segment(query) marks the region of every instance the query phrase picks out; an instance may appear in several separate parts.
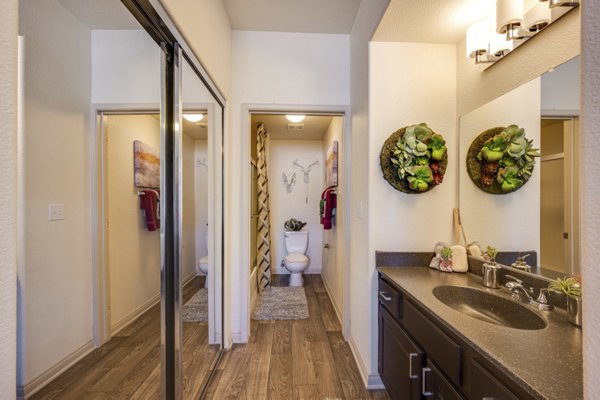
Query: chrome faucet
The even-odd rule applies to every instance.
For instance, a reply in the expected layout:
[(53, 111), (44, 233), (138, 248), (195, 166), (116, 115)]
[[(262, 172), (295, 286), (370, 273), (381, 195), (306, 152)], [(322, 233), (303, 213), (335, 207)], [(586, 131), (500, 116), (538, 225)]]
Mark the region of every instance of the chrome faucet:
[(523, 285), (523, 281), (511, 275), (505, 275), (506, 279), (510, 281), (505, 283), (505, 287), (511, 292), (511, 296), (521, 302), (529, 304), (541, 310), (549, 311), (554, 307), (548, 302), (547, 293), (548, 295), (548, 289), (542, 288), (536, 300), (532, 296), (534, 292), (533, 288), (527, 288)]

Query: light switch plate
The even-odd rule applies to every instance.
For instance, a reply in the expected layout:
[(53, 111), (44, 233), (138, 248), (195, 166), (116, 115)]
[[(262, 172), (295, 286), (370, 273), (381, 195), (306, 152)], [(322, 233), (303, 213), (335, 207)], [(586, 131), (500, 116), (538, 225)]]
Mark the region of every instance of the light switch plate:
[(48, 204), (48, 221), (64, 220), (64, 204)]

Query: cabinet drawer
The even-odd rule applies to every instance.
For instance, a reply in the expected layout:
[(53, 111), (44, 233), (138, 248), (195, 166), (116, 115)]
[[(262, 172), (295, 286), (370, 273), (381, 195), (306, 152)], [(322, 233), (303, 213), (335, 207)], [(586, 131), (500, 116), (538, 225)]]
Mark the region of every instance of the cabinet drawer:
[(463, 400), (462, 396), (455, 390), (451, 383), (447, 381), (443, 374), (439, 371), (435, 365), (428, 360), (422, 374), (423, 383), (422, 392), (423, 396), (428, 399), (441, 400)]
[(380, 305), (379, 310), (379, 374), (392, 400), (421, 400), (421, 369), (423, 364), (424, 354), (420, 348), (414, 343), (384, 307)]
[(470, 371), (470, 384), (469, 397), (473, 399), (500, 400), (519, 400), (519, 398), (515, 395), (505, 386), (500, 382), (482, 365), (474, 359), (471, 359), (469, 367)]
[(398, 319), (402, 319), (402, 297), (400, 293), (385, 281), (379, 278), (379, 291), (378, 295), (379, 301), (390, 313), (394, 318)]
[(461, 386), (462, 360), (462, 348), (417, 309), (408, 301), (403, 304), (403, 316), (402, 323), (405, 328), (420, 345), (424, 350), (428, 357), (431, 357), (449, 378), (454, 383), (458, 386)]

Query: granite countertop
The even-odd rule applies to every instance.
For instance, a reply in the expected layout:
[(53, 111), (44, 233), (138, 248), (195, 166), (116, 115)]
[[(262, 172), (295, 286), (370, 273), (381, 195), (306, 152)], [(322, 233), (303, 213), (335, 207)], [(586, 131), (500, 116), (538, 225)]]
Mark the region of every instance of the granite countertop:
[(541, 399), (565, 399), (574, 400), (583, 398), (582, 347), (582, 330), (570, 324), (565, 311), (556, 308), (551, 311), (537, 311), (548, 323), (546, 328), (539, 330), (522, 330), (505, 327), (478, 320), (461, 313), (439, 301), (431, 292), (434, 287), (441, 285), (468, 286), (510, 299), (510, 295), (507, 289), (490, 289), (483, 286), (481, 277), (473, 274), (445, 273), (425, 267), (382, 267), (376, 268), (380, 273), (401, 289), (408, 298), (433, 314), (436, 321), (487, 356), (488, 360), (534, 396)]

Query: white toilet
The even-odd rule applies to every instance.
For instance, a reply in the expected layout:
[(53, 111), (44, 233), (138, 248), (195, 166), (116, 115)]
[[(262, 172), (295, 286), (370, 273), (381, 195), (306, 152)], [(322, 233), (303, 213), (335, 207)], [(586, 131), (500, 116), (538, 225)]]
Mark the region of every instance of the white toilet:
[(302, 231), (286, 231), (284, 235), (285, 237), (285, 246), (288, 254), (285, 257), (283, 262), (285, 267), (290, 273), (289, 286), (303, 286), (303, 281), (302, 274), (309, 264), (309, 259), (305, 254), (308, 247), (308, 231), (300, 230)]
[[(208, 276), (209, 264), (209, 260), (208, 253), (207, 255), (200, 258), (197, 264), (196, 269), (197, 275), (206, 275), (205, 283), (204, 287), (207, 288), (208, 286)], [(208, 232), (206, 232), (204, 236), (205, 240), (205, 243), (208, 249)]]

